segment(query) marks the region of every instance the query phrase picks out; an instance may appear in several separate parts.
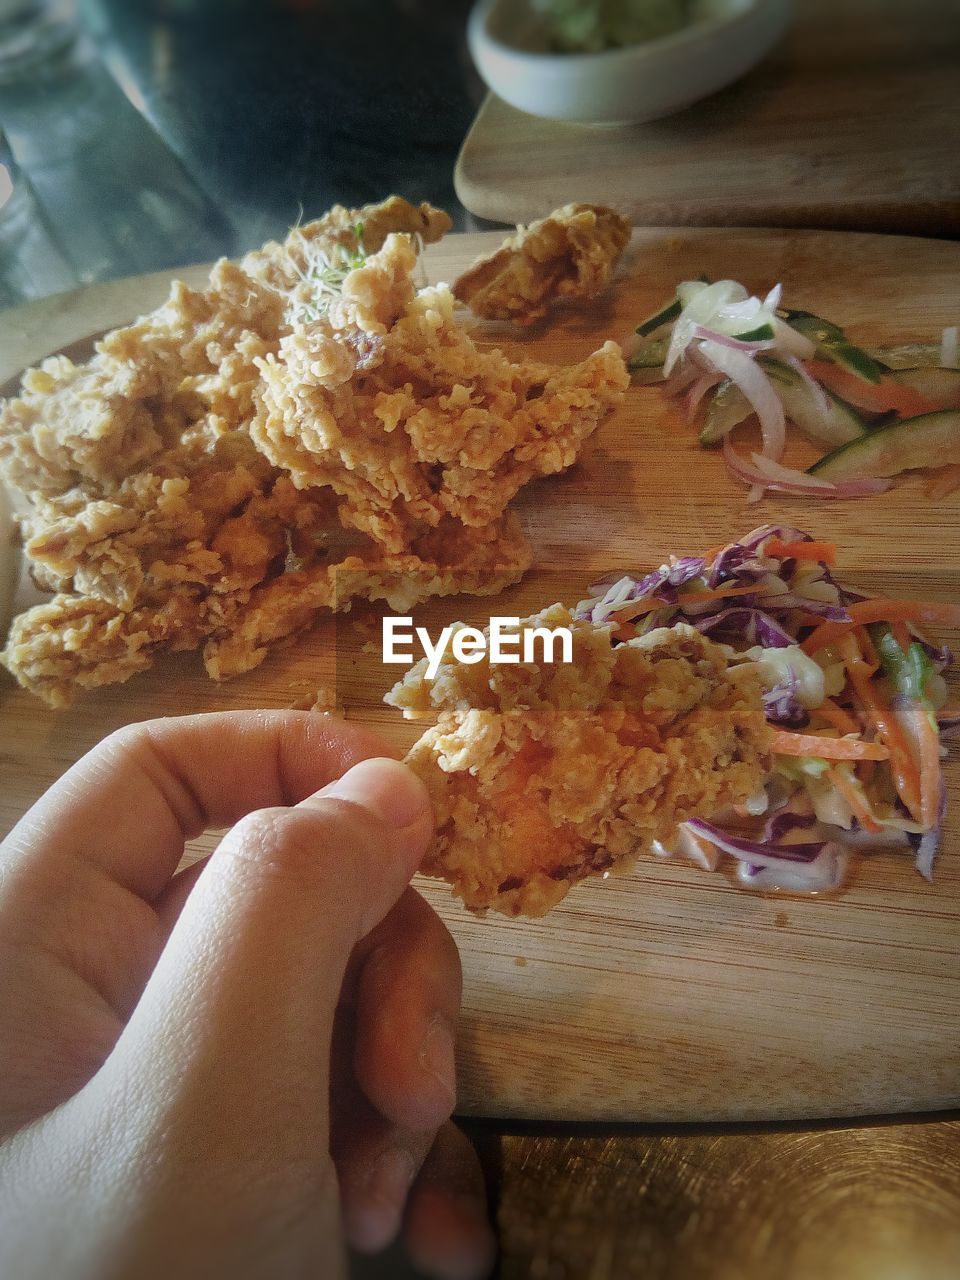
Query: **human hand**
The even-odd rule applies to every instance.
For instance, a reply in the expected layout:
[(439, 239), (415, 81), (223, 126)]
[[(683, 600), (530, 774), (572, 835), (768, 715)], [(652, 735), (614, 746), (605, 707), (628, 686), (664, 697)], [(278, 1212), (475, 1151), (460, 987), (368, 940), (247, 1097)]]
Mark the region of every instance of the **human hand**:
[[(453, 1280), (487, 1274), (494, 1254), (478, 1164), (468, 1143), (449, 1121), (455, 1098), (452, 1029), (459, 1009), (460, 971), (455, 944), (437, 916), (408, 885), (433, 832), (429, 802), (422, 784), (398, 762), (377, 759), (383, 744), (356, 728), (310, 713), (233, 713), (156, 721), (119, 731), (78, 763), (33, 808), (0, 848), (0, 1271), (11, 1280), (151, 1280), (345, 1275), (343, 1235), (357, 1248), (375, 1251), (402, 1229), (409, 1254), (423, 1271)], [(236, 822), (207, 861), (176, 874), (186, 839)]]

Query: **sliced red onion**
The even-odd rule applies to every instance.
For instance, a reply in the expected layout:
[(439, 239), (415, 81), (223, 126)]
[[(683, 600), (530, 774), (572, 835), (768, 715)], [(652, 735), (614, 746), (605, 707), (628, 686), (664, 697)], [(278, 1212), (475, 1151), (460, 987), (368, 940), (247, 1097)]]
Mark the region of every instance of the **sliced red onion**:
[(750, 353), (754, 353), (772, 349), (775, 344), (774, 339), (743, 340), (703, 326), (698, 325), (694, 331), (694, 339), (702, 341), (711, 341), (732, 349)]
[(685, 400), (685, 409), (688, 422), (692, 422), (701, 401), (707, 392), (723, 380), (722, 375), (715, 373), (703, 373), (690, 387), (686, 393)]
[(882, 492), (890, 487), (892, 480), (867, 478), (832, 484), (800, 472), (794, 473), (802, 479), (795, 482), (776, 480), (768, 476), (741, 457), (733, 447), (730, 436), (726, 435), (723, 440), (723, 455), (729, 471), (735, 478), (748, 485), (759, 485), (772, 490), (795, 495), (811, 495), (836, 499), (869, 495)]
[(702, 371), (695, 362), (685, 361), (662, 383), (662, 391), (669, 397), (677, 396), (687, 389), (700, 375)]
[(753, 452), (750, 456), (753, 464), (757, 471), (766, 478), (794, 485), (801, 484), (811, 489), (815, 488), (829, 490), (835, 487), (833, 483), (794, 468), (787, 467), (767, 456), (761, 453)]
[(763, 454), (778, 461), (783, 453), (785, 442), (785, 418), (783, 406), (772, 384), (763, 371), (747, 353), (709, 340), (701, 342), (700, 350), (715, 367), (735, 383), (752, 407), (760, 423), (763, 442)]
[(806, 368), (801, 359), (794, 355), (787, 355), (786, 361), (799, 375), (809, 390), (818, 411), (823, 418), (827, 418), (831, 411), (831, 403), (826, 391), (820, 382), (815, 379)]

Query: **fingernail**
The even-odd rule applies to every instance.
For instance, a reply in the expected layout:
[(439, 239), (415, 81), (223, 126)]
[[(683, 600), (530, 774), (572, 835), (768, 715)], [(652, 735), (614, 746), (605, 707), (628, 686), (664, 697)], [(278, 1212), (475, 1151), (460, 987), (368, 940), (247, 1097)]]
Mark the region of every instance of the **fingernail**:
[(430, 808), (429, 795), (423, 782), (406, 766), (398, 761), (387, 758), (374, 758), (359, 762), (320, 794), (348, 800), (365, 808), (379, 820), (398, 829), (409, 827), (425, 818)]
[(448, 1024), (442, 1017), (438, 1016), (431, 1021), (422, 1043), (418, 1057), (420, 1064), (439, 1084), (448, 1098), (451, 1112), (456, 1103), (456, 1070), (454, 1037)]
[(362, 1202), (354, 1207), (351, 1217), (351, 1237), (355, 1246), (364, 1250), (377, 1251), (386, 1247), (396, 1236), (401, 1222), (408, 1192), (416, 1172), (411, 1153), (401, 1147), (393, 1147), (382, 1152), (373, 1165), (365, 1185)]

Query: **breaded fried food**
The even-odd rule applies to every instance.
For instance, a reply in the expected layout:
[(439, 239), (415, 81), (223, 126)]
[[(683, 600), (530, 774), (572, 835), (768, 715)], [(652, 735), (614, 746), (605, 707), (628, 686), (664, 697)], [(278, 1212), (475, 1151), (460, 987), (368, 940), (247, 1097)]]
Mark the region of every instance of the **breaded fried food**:
[(680, 822), (695, 816), (707, 818), (758, 793), (769, 771), (768, 728), (763, 712), (759, 677), (753, 664), (731, 662), (732, 653), (684, 624), (613, 646), (610, 626), (576, 620), (565, 606), (555, 605), (521, 623), (521, 629), (567, 627), (573, 634), (573, 662), (460, 665), (447, 658), (431, 681), (421, 661), (386, 698), (409, 718), (439, 717), (409, 753), (407, 762), (430, 789), (437, 820), (437, 837), (421, 870), (449, 881), (471, 911), (493, 909), (508, 915), (543, 916), (585, 877), (628, 864), (657, 840), (669, 840)]
[(390, 554), (401, 554), (419, 537), (449, 517), (479, 530), (496, 520), (520, 488), (532, 478), (562, 471), (574, 462), (584, 441), (621, 399), (629, 381), (620, 348), (610, 341), (574, 367), (558, 368), (531, 361), (517, 364), (497, 349), (480, 350), (454, 320), (452, 296), (444, 286), (416, 291), (412, 281), (415, 254), (408, 238), (390, 235), (381, 250), (346, 278), (341, 296), (316, 325), (281, 337), (277, 353), (259, 361), (264, 384), (250, 434), (267, 458), (290, 474), (298, 488), (329, 485), (342, 499), (342, 522), (370, 536)]
[(590, 299), (607, 286), (631, 235), (631, 224), (612, 209), (599, 205), (577, 203), (560, 207), (547, 217), (517, 230), (496, 253), (479, 259), (452, 285), (455, 297), (483, 319), (508, 320), (522, 326), (543, 318), (554, 301)]
[[(610, 343), (571, 369), (509, 361), (500, 351), (480, 350), (456, 325), (448, 289), (416, 290), (414, 237), (434, 240), (450, 223), (442, 211), (393, 199), (361, 210), (336, 210), (236, 265), (220, 261), (203, 291), (176, 282), (164, 306), (103, 338), (86, 365), (55, 356), (24, 375), (22, 393), (0, 408), (0, 475), (31, 504), (20, 524), (32, 577), (55, 597), (17, 620), (1, 659), (21, 683), (55, 706), (66, 705), (76, 691), (126, 679), (148, 666), (159, 649), (203, 647), (207, 671), (215, 679), (253, 668), (274, 644), (309, 625), (320, 610), (349, 608), (352, 597), (416, 602), (434, 594), (489, 593), (517, 580), (530, 563), (529, 546), (506, 505), (524, 483), (570, 466), (589, 434), (621, 398), (629, 380), (619, 348)], [(344, 251), (339, 267), (311, 274), (322, 252)], [(362, 244), (381, 242), (376, 253), (343, 249), (363, 221)]]
[(381, 202), (351, 209), (336, 205), (320, 218), (293, 228), (283, 242), (272, 241), (243, 257), (242, 268), (247, 274), (279, 293), (289, 296), (291, 290), (306, 284), (303, 296), (309, 298), (311, 275), (320, 267), (335, 268), (359, 254), (369, 255), (379, 252), (390, 234), (406, 234), (417, 244), (435, 243), (452, 228), (452, 221), (446, 212), (425, 202), (415, 206), (400, 196), (393, 195)]

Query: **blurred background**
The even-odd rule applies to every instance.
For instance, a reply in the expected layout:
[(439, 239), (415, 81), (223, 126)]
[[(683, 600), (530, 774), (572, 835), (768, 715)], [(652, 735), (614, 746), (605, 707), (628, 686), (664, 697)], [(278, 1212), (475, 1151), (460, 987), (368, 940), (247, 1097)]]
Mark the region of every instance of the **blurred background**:
[(443, 206), (461, 230), (473, 225), (453, 191), (455, 157), (483, 95), (466, 50), (464, 27), (470, 0), (141, 0), (0, 0), (0, 307), (72, 287), (245, 251), (338, 203), (357, 206), (392, 192)]

